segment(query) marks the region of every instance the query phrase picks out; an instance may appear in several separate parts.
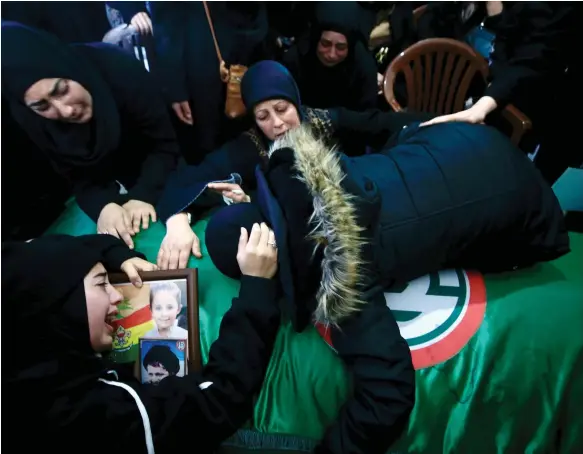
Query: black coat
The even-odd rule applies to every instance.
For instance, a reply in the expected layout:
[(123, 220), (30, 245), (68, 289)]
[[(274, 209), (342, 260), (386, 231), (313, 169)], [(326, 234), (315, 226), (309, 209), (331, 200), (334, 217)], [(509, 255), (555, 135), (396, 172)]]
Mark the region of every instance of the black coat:
[(499, 132), (491, 127), (461, 123), (449, 123), (423, 128), (414, 123), (394, 136), (380, 153), (354, 158), (343, 157), (341, 165), (346, 173), (345, 187), (363, 198), (362, 225), (370, 226), (368, 231), (375, 245), (373, 249), (374, 259), (383, 282), (406, 281), (449, 267), (467, 267), (490, 271), (507, 270), (557, 258), (569, 251), (569, 242), (560, 207), (553, 192), (527, 157)]

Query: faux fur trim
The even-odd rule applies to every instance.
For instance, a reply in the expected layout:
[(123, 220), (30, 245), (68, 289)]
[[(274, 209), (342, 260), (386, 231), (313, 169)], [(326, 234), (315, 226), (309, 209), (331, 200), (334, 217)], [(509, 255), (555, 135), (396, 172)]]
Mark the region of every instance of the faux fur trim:
[(314, 210), (310, 218), (310, 223), (313, 227), (308, 237), (316, 242), (316, 248), (323, 246), (322, 279), (317, 296), (318, 305), (314, 315), (316, 320), (322, 323), (336, 324), (359, 309), (362, 303), (357, 286), (361, 279), (360, 271), (362, 267), (361, 250), (363, 243), (361, 233), (363, 229), (358, 224), (352, 195), (345, 192), (340, 184), (345, 176), (341, 168), (337, 151), (314, 136), (308, 124), (294, 129), (273, 143), (268, 153), (270, 158), (274, 151), (283, 148), (290, 148), (294, 150), (295, 158), (295, 167), (299, 174), (298, 179), (306, 185), (312, 195)]

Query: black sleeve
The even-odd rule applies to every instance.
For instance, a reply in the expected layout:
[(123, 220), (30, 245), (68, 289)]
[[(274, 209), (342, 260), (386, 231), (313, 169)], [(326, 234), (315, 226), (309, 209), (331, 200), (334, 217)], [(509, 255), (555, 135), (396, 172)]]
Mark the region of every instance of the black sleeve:
[(148, 412), (157, 450), (161, 452), (172, 452), (184, 447), (185, 437), (196, 428), (196, 433), (204, 434), (203, 443), (210, 452), (252, 416), (254, 400), (261, 388), (280, 323), (280, 314), (276, 298), (276, 281), (246, 276), (242, 277), (239, 297), (233, 300), (232, 306), (222, 320), (218, 339), (211, 346), (208, 362), (200, 374), (194, 373), (182, 378), (174, 377), (166, 379), (157, 387), (143, 386), (138, 390)]
[(96, 234), (94, 235), (85, 235), (81, 237), (84, 243), (88, 244), (94, 249), (98, 249), (102, 250), (102, 254), (104, 265), (108, 271), (119, 271), (123, 263), (127, 260), (133, 258), (137, 258), (146, 259), (144, 255), (136, 251), (131, 249), (121, 240), (111, 235), (104, 235)]
[(188, 15), (191, 14), (189, 2), (164, 1), (162, 2), (150, 2), (150, 10), (154, 33), (154, 41), (156, 50), (157, 62), (155, 73), (161, 85), (167, 103), (181, 102), (189, 100), (186, 77), (184, 57), (186, 36), (186, 31)]
[(511, 101), (517, 87), (543, 80), (548, 75), (564, 72), (567, 64), (568, 44), (573, 41), (575, 8), (566, 2), (520, 2), (512, 6), (506, 17), (502, 17), (505, 25), (501, 25), (502, 31), (497, 35), (490, 70), (490, 83), (484, 94), (495, 99), (500, 108)]
[(340, 330), (332, 330), (332, 343), (352, 376), (354, 389), (352, 398), (342, 408), (336, 421), (327, 431), (323, 439), (315, 450), (316, 454), (384, 454), (405, 428), (415, 400), (415, 375), (409, 348), (405, 340), (401, 337), (398, 326), (392, 314), (386, 305), (381, 292), (361, 313), (340, 324)]
[(145, 2), (135, 1), (109, 1), (105, 3), (110, 7), (117, 10), (121, 15), (125, 23), (128, 24), (130, 23), (132, 18), (137, 14), (141, 12), (148, 14), (148, 10), (146, 6)]
[(299, 87), (301, 84), (300, 64), (299, 43), (294, 43), (282, 56), (281, 62), (290, 72)]
[(114, 203), (122, 205), (128, 201), (127, 196), (119, 194), (120, 187), (115, 181), (95, 179), (88, 178), (88, 175), (83, 176), (79, 175), (71, 180), (74, 181), (73, 188), (73, 193), (80, 208), (96, 223), (103, 208), (110, 203)]
[(171, 172), (175, 170), (180, 156), (180, 150), (170, 118), (160, 90), (156, 86), (150, 74), (133, 58), (126, 72), (126, 77), (131, 80), (134, 88), (125, 105), (126, 113), (131, 116), (140, 129), (140, 133), (146, 138), (145, 142), (150, 145), (144, 152), (145, 156), (141, 164), (141, 171), (135, 184), (129, 191), (128, 198), (142, 201), (155, 205), (157, 202)]
[(254, 173), (255, 168), (260, 161), (260, 151), (248, 133), (243, 133), (237, 138), (225, 144), (219, 149), (208, 154), (198, 166), (188, 165), (179, 167), (175, 172), (171, 174), (156, 208), (157, 215), (164, 223), (172, 216), (183, 211), (196, 202), (199, 206), (204, 200), (198, 196), (201, 196), (209, 182), (228, 179), (232, 173), (238, 173), (247, 187), (254, 187), (255, 178)]
[(375, 148), (379, 148), (385, 144), (390, 136), (404, 127), (411, 123), (421, 121), (426, 121), (435, 117), (435, 114), (400, 112), (387, 112), (376, 109), (370, 109), (363, 112), (358, 112), (344, 108), (328, 109), (335, 134), (341, 141), (346, 138), (354, 143), (369, 145)]
[(377, 67), (374, 58), (371, 53), (362, 46), (359, 42), (359, 49), (362, 49), (358, 67), (359, 74), (358, 81), (358, 85), (360, 93), (358, 103), (358, 110), (363, 111), (367, 109), (373, 109), (377, 104), (378, 95), (377, 72)]

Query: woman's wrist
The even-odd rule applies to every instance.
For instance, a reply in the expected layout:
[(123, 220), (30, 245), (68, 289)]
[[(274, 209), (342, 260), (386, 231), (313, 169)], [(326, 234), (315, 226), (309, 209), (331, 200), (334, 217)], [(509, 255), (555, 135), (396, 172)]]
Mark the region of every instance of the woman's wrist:
[(476, 112), (480, 113), (485, 118), (489, 114), (494, 111), (497, 107), (497, 103), (496, 103), (495, 99), (489, 96), (482, 96), (471, 108)]
[(170, 217), (166, 222), (167, 229), (177, 225), (185, 225), (183, 224), (190, 226), (190, 215), (189, 213), (181, 212), (183, 213), (178, 213)]

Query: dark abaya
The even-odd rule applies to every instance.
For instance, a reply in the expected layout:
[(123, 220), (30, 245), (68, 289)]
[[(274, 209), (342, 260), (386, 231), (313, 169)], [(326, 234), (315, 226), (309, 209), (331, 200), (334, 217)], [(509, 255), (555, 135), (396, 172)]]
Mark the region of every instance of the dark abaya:
[[(304, 103), (314, 108), (328, 108), (343, 107), (353, 110), (360, 111), (375, 107), (377, 103), (377, 70), (374, 58), (366, 46), (362, 28), (364, 19), (364, 13), (361, 6), (356, 2), (318, 2), (315, 11), (315, 20), (308, 35), (298, 41), (284, 56), (282, 62), (291, 72), (298, 85)], [(319, 61), (316, 52), (323, 31), (333, 31), (343, 34), (346, 38), (349, 46), (347, 59), (333, 67), (326, 67)]]
[[(154, 205), (169, 173), (175, 168), (179, 155), (179, 150), (167, 112), (161, 97), (147, 73), (136, 60), (116, 47), (105, 44), (66, 45), (50, 35), (15, 23), (2, 23), (2, 95), (8, 98), (14, 118), (32, 140), (48, 157), (57, 170), (71, 181), (79, 206), (96, 222), (105, 204), (114, 203), (122, 205), (130, 200), (140, 200)], [(24, 94), (29, 87), (39, 80), (58, 77), (76, 81), (90, 92), (93, 102), (93, 117), (88, 123), (76, 124), (46, 119), (34, 112), (24, 104)], [(119, 182), (129, 191), (121, 195)]]
[(53, 34), (63, 41), (69, 43), (94, 42), (101, 41), (110, 28), (107, 17), (105, 2), (101, 1), (11, 1), (2, 3), (2, 20), (18, 21), (23, 24), (49, 32)]
[[(10, 417), (4, 421), (5, 430), (14, 436), (25, 431), (33, 436), (18, 437), (19, 450), (25, 453), (58, 451), (63, 454), (117, 452), (159, 454), (180, 452), (188, 442), (186, 436), (194, 431), (193, 440), (199, 440), (197, 453), (213, 453), (220, 442), (236, 431), (252, 414), (254, 395), (259, 392), (279, 326), (280, 313), (276, 305), (276, 281), (246, 276), (242, 278), (240, 294), (222, 320), (219, 337), (211, 347), (208, 361), (202, 372), (190, 371), (186, 377), (170, 376), (156, 386), (141, 384), (122, 367), (111, 363), (94, 352), (91, 345), (84, 278), (97, 263), (102, 263), (108, 271), (118, 271), (125, 260), (140, 256), (111, 235), (91, 235), (78, 237), (50, 235), (29, 242), (2, 243), (2, 292), (5, 335), (16, 342), (3, 352), (2, 384), (6, 403), (10, 402)], [(103, 285), (105, 293), (109, 284), (103, 277), (92, 279), (92, 285)]]
[[(189, 101), (194, 126), (179, 124), (178, 131), (186, 159), (191, 163), (197, 163), (207, 154), (243, 130), (245, 123), (239, 120), (230, 120), (224, 115), (225, 97), (225, 85), (220, 79), (218, 59), (210, 29), (202, 2), (154, 2), (150, 4), (158, 62), (156, 71), (169, 104), (184, 101)], [(234, 2), (212, 1), (208, 5), (222, 56), (227, 64), (242, 64), (248, 66), (265, 57), (266, 39), (268, 32), (267, 15), (263, 2)]]

